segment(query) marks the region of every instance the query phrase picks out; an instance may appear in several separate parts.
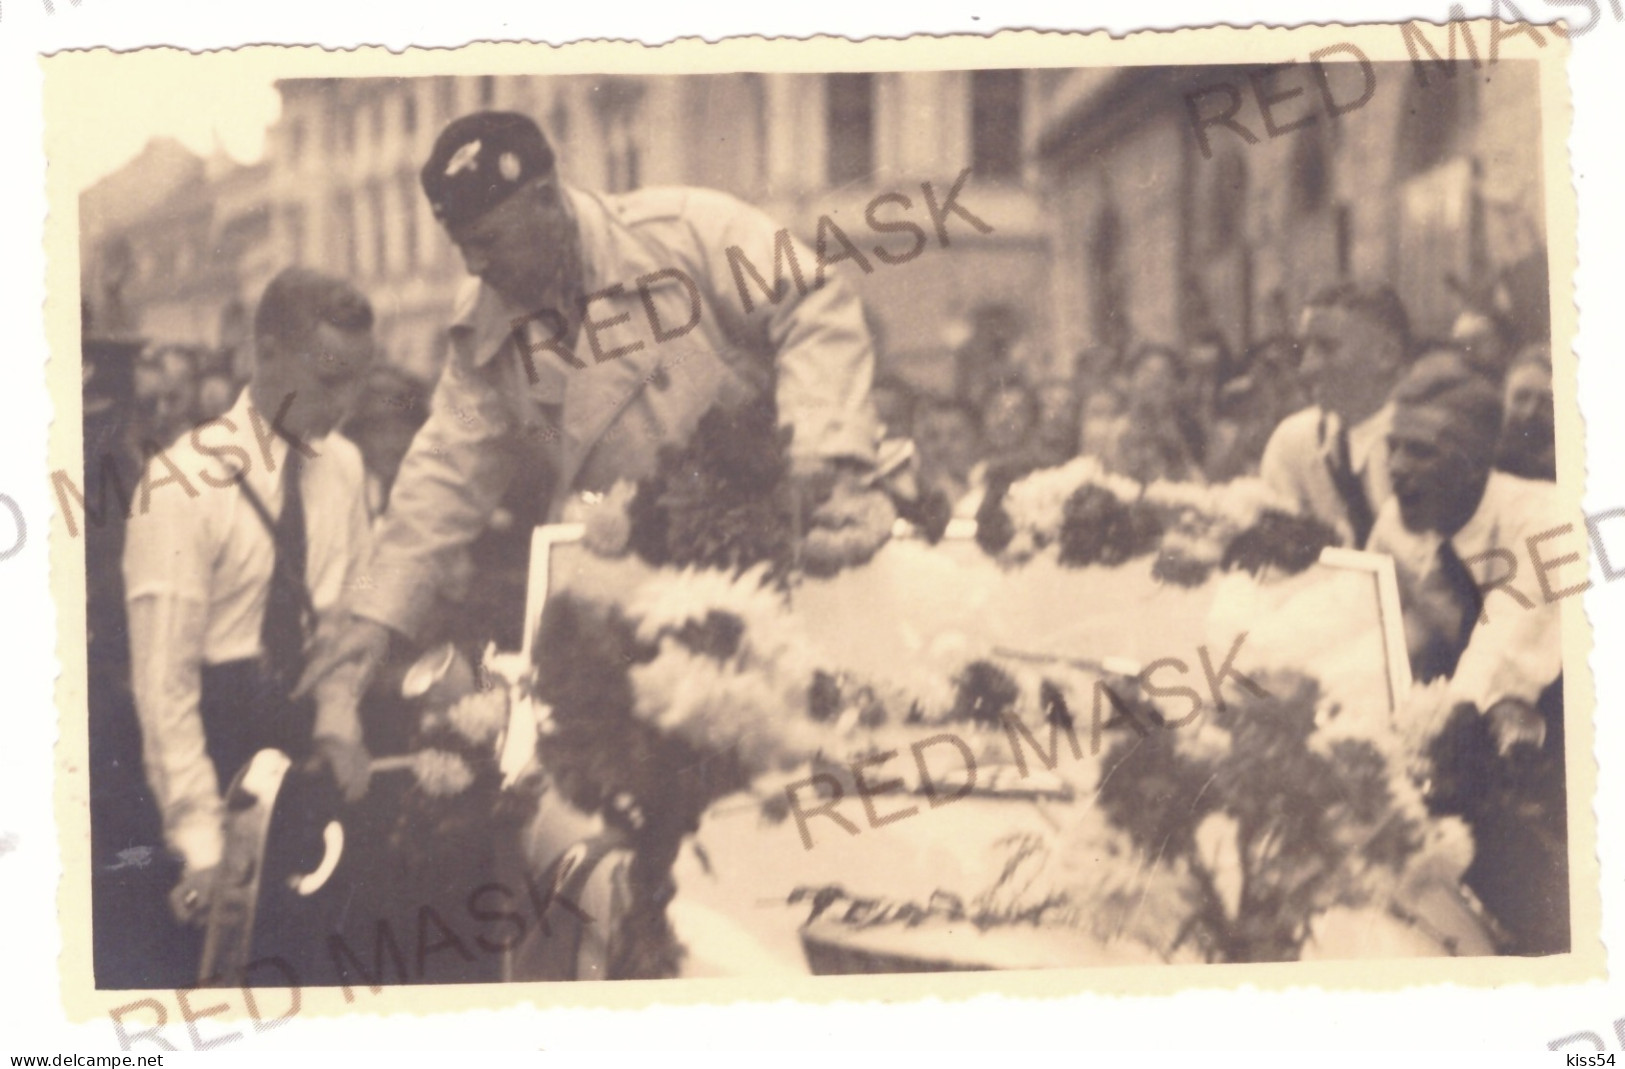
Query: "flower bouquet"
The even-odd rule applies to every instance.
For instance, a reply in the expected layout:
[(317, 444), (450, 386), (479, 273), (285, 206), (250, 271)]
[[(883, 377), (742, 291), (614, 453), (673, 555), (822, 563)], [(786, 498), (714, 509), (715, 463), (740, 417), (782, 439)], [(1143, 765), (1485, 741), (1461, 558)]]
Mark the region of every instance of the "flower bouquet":
[[(753, 822), (728, 826), (744, 838), (768, 829), (789, 844), (785, 872), (803, 863), (799, 838), (770, 823), (787, 819), (785, 783), (810, 771), (855, 793), (851, 763), (951, 730), (983, 770), (947, 821), (984, 803), (1006, 807), (984, 822), (1001, 832), (962, 844), (963, 881), (934, 895), (857, 896), (862, 908), (816, 909), (817, 925), (919, 930), (958, 925), (1021, 946), (1018, 961), (1051, 936), (1089, 960), (1284, 960), (1327, 948), (1316, 932), (1341, 910), (1400, 916), (1423, 889), (1454, 884), (1472, 853), (1462, 825), (1429, 817), (1416, 784), (1428, 735), (1400, 737), (1384, 708), (1342, 712), (1314, 680), (1285, 674), (1268, 677), (1266, 692), (1191, 719), (1139, 696), (1134, 667), (1115, 673), (1090, 639), (1061, 633), (1056, 645), (1079, 655), (1023, 658), (990, 642), (984, 613), (855, 627), (885, 597), (949, 610), (968, 589), (982, 606), (1042, 556), (1080, 589), (1116, 573), (1127, 581), (1086, 592), (1203, 584), (1218, 571), (1238, 585), (1305, 572), (1336, 538), (1329, 528), (1291, 515), (1254, 479), (1213, 487), (1116, 479), (1088, 458), (1026, 476), (991, 498), (977, 541), (984, 553), (902, 543), (887, 552), (909, 566), (839, 574), (873, 557), (890, 520), (860, 500), (812, 539), (810, 501), (790, 476), (787, 436), (767, 408), (708, 413), (688, 447), (664, 451), (656, 474), (593, 501), (579, 517), (586, 554), (636, 574), (611, 592), (560, 581), (544, 602), (523, 692), (542, 706), (535, 756), (571, 805), (596, 815), (631, 848), (627, 906), (611, 937), (609, 977), (674, 976), (686, 957), (670, 915), (680, 848), (722, 811), (741, 811)], [(1018, 731), (1076, 733), (1070, 758), (1047, 761), (1043, 791), (1019, 754), (1005, 757)], [(825, 616), (847, 632), (843, 658), (808, 637)], [(1013, 832), (1004, 818), (1042, 803), (1050, 823)], [(805, 878), (797, 903), (812, 906), (831, 895), (829, 882)], [(1118, 601), (1096, 593), (1106, 642)], [(852, 656), (883, 638), (895, 657)], [(1056, 572), (1033, 566), (1027, 577), (1055, 586)], [(852, 598), (819, 601), (845, 578)], [(1150, 558), (1149, 578), (1119, 567)], [(1210, 606), (1192, 591), (1177, 591), (1181, 604)], [(1046, 608), (1078, 615), (1074, 603)]]
[(1339, 543), (1335, 530), (1311, 518), (1298, 516), (1274, 498), (1261, 479), (1241, 479), (1215, 487), (1161, 480), (1146, 485), (1108, 473), (1094, 457), (1080, 457), (1060, 466), (1034, 472), (989, 496), (978, 515), (978, 544), (1003, 562), (1016, 566), (1053, 547), (1061, 564), (1071, 567), (1114, 566), (1147, 554), (1157, 554), (1153, 575), (1164, 582), (1200, 586), (1215, 570), (1237, 568), (1256, 574), (1269, 566), (1285, 574), (1296, 574), (1316, 562), (1322, 548)]

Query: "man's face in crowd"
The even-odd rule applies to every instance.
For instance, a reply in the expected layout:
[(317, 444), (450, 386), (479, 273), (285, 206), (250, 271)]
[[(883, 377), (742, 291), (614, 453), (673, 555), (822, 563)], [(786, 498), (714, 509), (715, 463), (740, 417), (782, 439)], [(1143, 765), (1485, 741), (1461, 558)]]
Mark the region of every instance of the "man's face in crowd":
[(1551, 442), (1554, 435), (1554, 404), (1550, 369), (1540, 364), (1526, 363), (1514, 368), (1508, 377), (1505, 396), (1506, 416), (1506, 429), (1508, 434), (1528, 438), (1532, 447)]
[(1487, 315), (1468, 309), (1459, 315), (1452, 327), (1450, 337), (1459, 347), (1473, 366), (1493, 381), (1499, 381), (1506, 371), (1506, 363), (1509, 355), (1494, 321)]
[(995, 453), (1011, 452), (1026, 445), (1033, 428), (1034, 418), (1034, 404), (1025, 390), (1006, 388), (997, 391), (989, 398), (984, 413), (984, 433), (988, 449)]
[(1117, 394), (1109, 389), (1096, 389), (1085, 402), (1083, 409), (1080, 451), (1086, 455), (1101, 456), (1108, 450), (1115, 431), (1115, 425), (1122, 412), (1122, 403)]
[(324, 323), (318, 325), (305, 343), (274, 354), (274, 396), (263, 399), (275, 412), (288, 397), (292, 398), (282, 424), (289, 433), (301, 439), (323, 437), (338, 426), (358, 398), (372, 364), (375, 348), (370, 330), (347, 331)]
[(1146, 356), (1133, 370), (1129, 384), (1130, 407), (1138, 420), (1170, 418), (1177, 408), (1180, 383), (1174, 366), (1168, 358), (1159, 354)]
[(364, 427), (346, 429), (346, 433), (356, 444), (361, 453), (367, 470), (378, 475), (387, 482), (392, 482), (404, 459), (417, 432), (416, 425), (402, 416), (373, 419)]
[[(1471, 516), (1482, 494), (1489, 466), (1485, 459), (1470, 456), (1458, 446), (1453, 436), (1438, 429), (1413, 425), (1408, 421), (1400, 421), (1388, 436), (1390, 480), (1403, 522), (1413, 531), (1434, 531), (1451, 535)], [(1441, 415), (1437, 424), (1441, 429), (1446, 421)]]
[(1040, 387), (1037, 392), (1038, 412), (1037, 436), (1040, 443), (1053, 448), (1071, 450), (1077, 447), (1079, 434), (1080, 410), (1077, 393), (1068, 383), (1052, 382)]
[(1328, 306), (1306, 308), (1301, 325), (1301, 362), (1298, 374), (1313, 403), (1340, 415), (1350, 424), (1362, 421), (1381, 408), (1401, 364), (1400, 343), (1391, 330), (1370, 315), (1342, 307)]
[(918, 417), (916, 443), (920, 451), (922, 466), (930, 477), (946, 474), (958, 480), (965, 480), (975, 463), (978, 449), (978, 436), (975, 428), (965, 414), (953, 407), (929, 408)]
[(517, 306), (533, 311), (547, 306), (555, 295), (550, 292), (558, 268), (557, 257), (566, 243), (567, 228), (571, 225), (554, 180), (539, 180), (516, 191), (504, 201), (471, 222), (448, 227), (448, 233), (463, 258), (467, 272), (481, 279)]
[(230, 379), (219, 375), (210, 375), (201, 381), (198, 388), (198, 414), (200, 419), (212, 419), (221, 415), (230, 410), (237, 389)]

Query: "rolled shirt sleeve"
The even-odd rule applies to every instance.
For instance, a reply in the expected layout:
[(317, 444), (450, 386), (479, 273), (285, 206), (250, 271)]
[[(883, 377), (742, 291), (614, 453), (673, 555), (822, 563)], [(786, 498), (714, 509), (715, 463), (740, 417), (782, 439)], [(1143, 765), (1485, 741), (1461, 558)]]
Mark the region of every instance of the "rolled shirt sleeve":
[(199, 705), (207, 610), (209, 556), (206, 552), (205, 517), (184, 494), (153, 495), (151, 510), (131, 520), (127, 534), (124, 561), (134, 699), (141, 729), (145, 772), (161, 814), (166, 843), (191, 871), (212, 867), (220, 861), (222, 845), (220, 793), (215, 771), (207, 750)]
[(1469, 701), (1484, 711), (1502, 699), (1515, 698), (1533, 705), (1546, 687), (1555, 681), (1562, 669), (1560, 607), (1537, 601), (1531, 610), (1509, 603), (1491, 608), (1488, 620), (1479, 622), (1460, 660), (1450, 688), (1459, 701)]
[[(1573, 523), (1566, 538), (1552, 537), (1566, 528), (1551, 485), (1496, 474), (1491, 476), (1499, 507), (1496, 512), (1501, 526), (1493, 543), (1462, 547), (1465, 562), (1485, 594), (1482, 613), (1458, 664), (1450, 686), (1457, 697), (1486, 711), (1500, 699), (1513, 698), (1533, 704), (1562, 671), (1561, 599), (1548, 597), (1547, 585), (1562, 586), (1563, 576), (1583, 574), (1583, 565), (1572, 564), (1543, 584), (1533, 572), (1541, 567), (1536, 554), (1550, 560), (1578, 550), (1583, 560), (1587, 551), (1583, 526)], [(1505, 589), (1495, 590), (1492, 582), (1507, 574), (1508, 558), (1516, 560), (1516, 571), (1507, 586), (1522, 595), (1521, 601)], [(1498, 550), (1493, 558), (1484, 551)]]

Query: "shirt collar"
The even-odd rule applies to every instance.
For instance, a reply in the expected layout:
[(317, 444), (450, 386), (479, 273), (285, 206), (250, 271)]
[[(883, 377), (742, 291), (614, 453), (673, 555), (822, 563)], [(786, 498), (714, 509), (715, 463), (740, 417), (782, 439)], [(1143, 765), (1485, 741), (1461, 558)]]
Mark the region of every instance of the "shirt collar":
[[(250, 387), (245, 385), (222, 419), (230, 420), (232, 440), (247, 452), (250, 458), (245, 476), (259, 483), (279, 480), (291, 445), (282, 435), (274, 430), (277, 412), (261, 409), (253, 404)], [(309, 451), (304, 455), (307, 466), (324, 454), (323, 443), (330, 439), (330, 435), (301, 439)], [(227, 460), (226, 454), (216, 453), (217, 457), (228, 466), (228, 473), (237, 474), (238, 462)]]
[(1513, 486), (1505, 475), (1492, 470), (1474, 513), (1468, 520), (1449, 540), (1463, 558), (1477, 555), (1494, 544), (1496, 538), (1497, 520), (1502, 513), (1501, 500)]
[[(261, 411), (252, 401), (250, 385), (243, 385), (235, 401), (223, 418), (230, 420), (233, 437), (247, 452), (250, 458), (245, 471), (239, 473), (237, 463), (221, 460), (229, 464), (233, 475), (242, 474), (248, 477), (266, 474), (268, 453), (272, 465), (280, 471), (289, 446), (282, 436), (270, 431), (277, 413)], [(268, 435), (268, 440), (261, 441), (261, 433)]]
[(1365, 470), (1372, 458), (1385, 443), (1386, 438), (1392, 427), (1394, 408), (1391, 402), (1386, 404), (1370, 417), (1354, 427), (1349, 431), (1350, 457), (1355, 470)]

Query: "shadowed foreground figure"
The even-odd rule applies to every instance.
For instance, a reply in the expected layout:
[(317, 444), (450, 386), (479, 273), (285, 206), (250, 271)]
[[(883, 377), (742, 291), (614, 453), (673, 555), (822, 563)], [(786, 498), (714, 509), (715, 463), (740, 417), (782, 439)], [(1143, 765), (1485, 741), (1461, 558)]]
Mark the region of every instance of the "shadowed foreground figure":
[[(532, 121), (517, 113), (481, 112), (457, 118), (442, 131), (421, 173), (422, 190), (472, 276), (459, 297), (448, 359), (431, 402), (431, 413), (400, 466), (364, 585), (351, 601), (349, 625), (326, 638), (314, 655), (302, 691), (342, 664), (356, 663), (363, 689), (390, 649), (392, 634), (420, 640), (441, 596), (456, 584), (463, 550), (484, 531), (503, 496), (523, 471), (546, 474), (538, 513), (558, 519), (574, 493), (609, 491), (617, 481), (653, 475), (662, 446), (684, 444), (714, 404), (733, 409), (772, 396), (781, 423), (793, 429), (790, 451), (797, 478), (829, 498), (833, 515), (814, 514), (813, 523), (840, 526), (840, 499), (874, 493), (861, 485), (874, 460), (876, 421), (870, 399), (874, 359), (861, 303), (841, 279), (767, 299), (734, 279), (743, 260), (769, 271), (790, 235), (763, 213), (721, 192), (669, 187), (606, 197), (571, 188), (559, 179), (552, 147)], [(817, 263), (813, 251), (797, 244), (800, 262)]]

